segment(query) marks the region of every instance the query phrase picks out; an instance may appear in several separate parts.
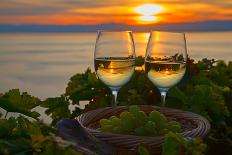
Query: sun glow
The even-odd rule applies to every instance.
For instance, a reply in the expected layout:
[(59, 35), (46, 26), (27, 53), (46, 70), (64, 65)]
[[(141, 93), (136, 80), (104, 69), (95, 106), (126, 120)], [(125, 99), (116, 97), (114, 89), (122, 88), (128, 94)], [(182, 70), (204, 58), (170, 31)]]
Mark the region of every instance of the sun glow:
[(163, 9), (164, 8), (158, 5), (150, 4), (145, 4), (140, 6), (139, 6), (134, 9), (134, 11), (142, 15), (138, 17), (138, 20), (141, 22), (145, 23), (149, 23), (153, 22), (157, 20), (157, 16), (156, 18), (155, 14), (160, 13)]
[(148, 16), (153, 15), (159, 13), (163, 10), (161, 6), (156, 5), (152, 4), (145, 4), (140, 6), (139, 6), (135, 8), (135, 12), (139, 13), (145, 16)]
[(156, 17), (154, 16), (148, 15), (150, 16), (146, 15), (144, 16), (140, 16), (139, 19), (143, 21), (152, 21), (156, 20)]

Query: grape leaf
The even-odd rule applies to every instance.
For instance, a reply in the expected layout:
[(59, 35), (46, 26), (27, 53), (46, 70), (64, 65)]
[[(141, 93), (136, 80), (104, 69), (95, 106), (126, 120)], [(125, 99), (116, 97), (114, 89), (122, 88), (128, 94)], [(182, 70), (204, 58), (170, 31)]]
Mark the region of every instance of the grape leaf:
[(143, 146), (139, 146), (138, 149), (138, 151), (139, 155), (150, 155), (149, 151), (144, 147)]
[(96, 96), (104, 95), (109, 94), (107, 95), (111, 94), (111, 93), (108, 87), (101, 82), (101, 81), (96, 78), (95, 73), (91, 73), (91, 70), (89, 69), (88, 68), (84, 74), (77, 74), (72, 77), (71, 78), (66, 89), (65, 97), (66, 95), (71, 101), (72, 99), (73, 104), (79, 104), (79, 101), (82, 100), (91, 100)]
[(162, 155), (179, 155), (180, 146), (179, 145), (175, 140), (175, 139), (168, 137), (167, 139), (166, 137), (165, 143), (164, 141)]
[(11, 136), (12, 130), (16, 127), (17, 123), (16, 125), (16, 120), (12, 118), (9, 118), (9, 120), (4, 119), (0, 119), (0, 137), (7, 137)]
[(32, 96), (25, 92), (24, 91), (21, 95), (19, 89), (13, 89), (3, 95), (2, 97), (7, 99), (11, 101), (13, 103), (18, 106), (21, 106), (26, 109), (31, 109), (39, 105), (41, 101), (36, 97)]
[(41, 106), (47, 108), (49, 108), (44, 112), (48, 115), (51, 115), (52, 120), (52, 124), (54, 124), (63, 118), (70, 118), (71, 114), (70, 109), (69, 111), (69, 107), (70, 103), (66, 97), (62, 95), (63, 96), (52, 98), (48, 98), (44, 101), (42, 102)]
[(177, 133), (169, 132), (166, 136), (164, 144), (163, 143), (162, 155), (172, 155), (187, 154), (200, 155), (205, 151), (206, 147), (206, 146), (202, 141), (201, 139), (197, 138), (185, 138), (181, 136), (181, 135)]
[(27, 120), (27, 119), (23, 117), (18, 117), (20, 118), (15, 119), (17, 118), (1, 119), (0, 122), (0, 154), (6, 155), (11, 154), (18, 154), (22, 155), (33, 154), (43, 154), (45, 155), (49, 153), (49, 155), (66, 155), (64, 154), (70, 155), (68, 154), (75, 155), (80, 155), (80, 153), (79, 153), (73, 149), (73, 143), (66, 141), (62, 140), (60, 137), (54, 136), (56, 134), (56, 130), (53, 127), (45, 125), (40, 122), (34, 121), (36, 122), (31, 122)]
[(22, 95), (19, 91), (19, 89), (13, 89), (3, 94), (0, 98), (0, 107), (4, 109), (8, 112), (17, 112), (31, 117), (36, 118), (40, 116), (39, 113), (35, 112), (31, 112), (31, 109), (39, 105), (40, 105), (41, 101), (37, 98), (28, 94), (29, 93), (23, 92)]

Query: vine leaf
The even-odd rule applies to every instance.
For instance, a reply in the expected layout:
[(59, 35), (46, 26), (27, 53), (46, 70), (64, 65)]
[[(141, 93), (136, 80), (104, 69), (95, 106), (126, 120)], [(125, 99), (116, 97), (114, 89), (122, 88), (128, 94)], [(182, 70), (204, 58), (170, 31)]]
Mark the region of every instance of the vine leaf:
[(80, 153), (73, 149), (73, 143), (64, 140), (60, 137), (55, 136), (55, 135), (57, 131), (54, 127), (48, 126), (37, 121), (31, 122), (25, 118), (21, 116), (17, 118), (1, 119), (0, 120), (0, 154), (6, 155), (11, 154), (25, 155), (27, 154), (58, 155), (81, 155)]
[(143, 146), (139, 146), (138, 149), (139, 155), (150, 155), (149, 151), (144, 147)]
[(96, 77), (95, 73), (92, 73), (90, 69), (88, 68), (83, 74), (79, 74), (79, 73), (70, 78), (70, 80), (66, 89), (66, 91), (65, 96), (69, 98), (72, 102), (74, 104), (79, 104), (79, 101), (82, 100), (92, 100), (94, 97), (107, 94), (110, 94), (109, 88), (99, 80)]
[(41, 101), (36, 97), (32, 96), (25, 92), (24, 92), (21, 94), (19, 90), (20, 89), (13, 89), (11, 90), (10, 90), (1, 96), (0, 97), (0, 107), (7, 111), (8, 112), (17, 112), (26, 115), (30, 117), (37, 118), (41, 115), (40, 114), (36, 112), (31, 112), (31, 108), (32, 109), (37, 106), (40, 105)]
[(48, 98), (44, 101), (42, 102), (41, 106), (47, 108), (49, 108), (44, 112), (48, 115), (51, 115), (52, 120), (53, 119), (52, 123), (53, 125), (57, 122), (63, 118), (70, 118), (71, 114), (69, 108), (70, 103), (66, 97), (62, 95), (63, 96), (52, 98)]

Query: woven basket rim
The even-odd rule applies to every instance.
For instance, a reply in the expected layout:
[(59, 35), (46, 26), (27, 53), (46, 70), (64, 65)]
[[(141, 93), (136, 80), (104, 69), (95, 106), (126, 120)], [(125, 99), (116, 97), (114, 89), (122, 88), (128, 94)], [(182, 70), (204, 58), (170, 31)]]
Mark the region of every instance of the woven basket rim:
[[(85, 114), (89, 113), (93, 113), (98, 111), (101, 110), (111, 110), (115, 107), (103, 107), (105, 108), (101, 108), (89, 111), (85, 113), (84, 113), (77, 117), (75, 119), (79, 121), (82, 126), (88, 131), (92, 133), (98, 134), (102, 134), (115, 137), (124, 137), (133, 138), (150, 139), (162, 139), (166, 137), (164, 135), (150, 136), (142, 136), (126, 134), (119, 134), (115, 133), (98, 131), (98, 130), (91, 128), (87, 127), (83, 125), (81, 120), (80, 120), (80, 116), (85, 115)], [(205, 134), (201, 135), (198, 136), (202, 138), (206, 136), (210, 129), (210, 124), (208, 120), (204, 117), (198, 114), (192, 112), (186, 111), (184, 111), (177, 109), (166, 107), (162, 107), (151, 105), (137, 105), (141, 108), (146, 107), (151, 107), (156, 108), (151, 110), (151, 111), (159, 109), (167, 111), (175, 112), (185, 114), (192, 115), (192, 118), (197, 118), (203, 122), (205, 126)], [(184, 136), (189, 134), (187, 133), (193, 133), (198, 130), (199, 126), (195, 128), (194, 128), (191, 130), (186, 130), (178, 134), (180, 134)], [(128, 106), (117, 106), (116, 109), (123, 108), (129, 109), (127, 108), (131, 105), (126, 105)], [(122, 111), (124, 111), (123, 109)]]
[[(142, 143), (149, 145), (153, 150), (155, 152), (161, 152), (161, 147), (166, 137), (161, 135), (155, 136), (141, 136), (125, 134), (118, 134), (114, 133), (97, 131), (96, 129), (92, 129), (91, 127), (96, 127), (96, 122), (99, 123), (99, 120), (103, 118), (107, 118), (113, 115), (121, 113), (123, 111), (128, 110), (129, 105), (127, 106), (120, 106), (116, 107), (116, 112), (112, 111), (114, 107), (108, 107), (97, 109), (90, 111), (84, 113), (75, 118), (86, 130), (88, 132), (103, 141), (109, 143), (118, 148), (128, 149), (133, 150), (135, 149)], [(199, 137), (204, 138), (210, 130), (210, 123), (204, 117), (199, 115), (192, 112), (184, 111), (176, 109), (164, 107), (160, 107), (151, 105), (138, 105), (141, 109), (147, 113), (152, 112), (150, 111), (156, 110), (162, 113), (171, 120), (178, 120), (182, 125), (186, 129), (190, 129), (192, 130), (187, 130), (179, 134), (185, 137)]]

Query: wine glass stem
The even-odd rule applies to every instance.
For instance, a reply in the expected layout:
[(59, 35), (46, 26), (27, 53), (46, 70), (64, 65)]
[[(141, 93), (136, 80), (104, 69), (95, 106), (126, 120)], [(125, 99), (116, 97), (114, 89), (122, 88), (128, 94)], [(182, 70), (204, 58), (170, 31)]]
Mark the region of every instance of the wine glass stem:
[(112, 92), (114, 100), (113, 98), (113, 106), (116, 107), (117, 105), (117, 97), (119, 88), (111, 87), (110, 88)]
[(161, 106), (164, 107), (165, 105), (166, 100), (166, 96), (168, 89), (159, 89), (161, 94)]
[(165, 105), (166, 96), (166, 92), (161, 92), (161, 106), (164, 107)]

